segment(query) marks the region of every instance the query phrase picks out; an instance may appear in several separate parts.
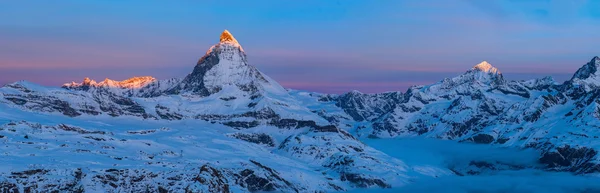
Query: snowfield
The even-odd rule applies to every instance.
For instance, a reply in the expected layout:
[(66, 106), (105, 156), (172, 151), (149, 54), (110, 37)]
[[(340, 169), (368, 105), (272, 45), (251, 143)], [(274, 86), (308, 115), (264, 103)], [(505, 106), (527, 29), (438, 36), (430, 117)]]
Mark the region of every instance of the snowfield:
[(332, 95), (285, 89), (275, 81), (247, 63), (246, 54), (239, 42), (226, 30), (217, 44), (211, 47), (186, 77), (158, 80), (151, 77), (136, 77), (122, 81), (106, 80), (99, 82), (87, 79), (80, 83), (67, 83), (60, 88), (40, 86), (23, 80), (0, 87), (0, 190), (6, 192), (347, 192), (600, 192), (600, 160), (598, 156), (600, 129), (600, 84), (597, 80), (600, 58), (596, 57), (577, 71), (572, 79), (562, 84), (548, 78), (525, 81), (507, 81), (497, 68), (486, 62), (480, 63), (459, 76), (445, 79), (435, 84), (412, 87), (405, 92), (366, 94), (354, 91), (341, 95)]

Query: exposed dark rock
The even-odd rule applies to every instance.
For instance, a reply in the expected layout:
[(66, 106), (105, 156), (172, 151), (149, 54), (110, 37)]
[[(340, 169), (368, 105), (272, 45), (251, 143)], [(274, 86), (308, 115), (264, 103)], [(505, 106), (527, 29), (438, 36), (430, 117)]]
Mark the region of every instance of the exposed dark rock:
[(66, 125), (65, 124), (61, 124), (56, 127), (56, 128), (62, 130), (72, 132), (76, 132), (80, 134), (101, 134), (103, 135), (107, 133), (103, 131), (89, 131), (78, 127)]
[(313, 130), (313, 131), (318, 132), (340, 132), (340, 130), (336, 127), (332, 125), (329, 125), (325, 126), (320, 126), (314, 129)]
[(161, 186), (158, 186), (158, 190), (157, 188), (158, 193), (169, 193), (169, 191), (165, 188)]
[(511, 139), (508, 138), (500, 138), (496, 140), (498, 144), (503, 144), (507, 142), (507, 141)]
[(205, 120), (206, 121), (219, 121), (230, 120), (235, 118), (246, 117), (254, 118), (258, 120), (264, 120), (279, 119), (279, 115), (276, 114), (272, 109), (266, 108), (265, 109), (261, 109), (257, 111), (253, 111), (247, 112), (240, 114), (227, 115), (213, 114), (200, 114), (194, 117), (197, 119)]
[(39, 174), (45, 174), (49, 171), (48, 170), (40, 169), (35, 169), (33, 170), (28, 170), (20, 172), (14, 172), (10, 173), (13, 175), (20, 176), (27, 176)]
[(256, 161), (252, 160), (250, 160), (250, 162), (263, 169), (268, 172), (270, 177), (274, 178), (274, 179), (282, 182), (287, 186), (292, 189), (296, 192), (299, 192), (297, 188), (295, 188), (293, 184), (290, 182), (280, 177), (279, 173), (271, 168), (267, 167)]
[(486, 134), (481, 133), (476, 135), (471, 138), (472, 141), (479, 144), (489, 144), (493, 142), (495, 140), (493, 136)]
[(247, 106), (251, 108), (255, 107), (258, 103), (254, 102), (252, 102), (247, 105)]
[(509, 84), (510, 85), (506, 85), (511, 88), (505, 88), (504, 86), (496, 88), (498, 90), (504, 94), (509, 94), (516, 95), (520, 96), (524, 98), (530, 98), (531, 96), (531, 95), (526, 89)]
[(591, 161), (597, 156), (598, 153), (599, 152), (591, 148), (585, 147), (572, 147), (567, 145), (560, 147), (556, 148), (556, 151), (551, 151), (544, 153), (540, 159), (539, 158), (540, 162), (547, 165), (548, 169), (558, 171), (567, 171), (579, 174), (592, 173), (596, 172), (600, 172), (600, 165)]
[(171, 112), (169, 108), (161, 105), (156, 105), (155, 107), (157, 115), (162, 119), (171, 120), (181, 120), (183, 117), (184, 116), (178, 113), (172, 112)]
[(240, 172), (240, 173), (243, 183), (250, 192), (267, 191), (272, 191), (276, 190), (274, 186), (268, 179), (260, 177), (254, 174), (254, 171), (247, 169)]
[(96, 137), (90, 136), (84, 136), (84, 138), (91, 139), (97, 141), (107, 141), (103, 138)]
[(2, 193), (20, 193), (19, 189), (17, 185), (17, 184), (6, 182), (1, 182), (0, 185), (0, 190), (2, 190)]
[(235, 98), (237, 97), (232, 96), (228, 97), (223, 97), (219, 99), (226, 101), (230, 101), (238, 98)]
[(14, 103), (15, 104), (19, 105), (23, 105), (27, 103), (27, 100), (26, 100), (19, 98), (9, 97), (5, 97), (5, 99), (10, 101)]
[(25, 87), (21, 84), (20, 83), (16, 83), (14, 84), (9, 84), (5, 85), (6, 87), (15, 89), (21, 91), (25, 93), (29, 93), (33, 92), (33, 91)]
[(128, 134), (138, 134), (142, 135), (151, 134), (156, 132), (156, 130), (144, 130), (140, 131), (127, 131)]
[(229, 185), (227, 180), (225, 176), (218, 170), (212, 167), (207, 165), (203, 165), (200, 169), (200, 173), (196, 178), (195, 176), (194, 181), (207, 185), (210, 191), (210, 192), (219, 193), (229, 193), (230, 191)]
[(375, 178), (371, 178), (362, 176), (362, 174), (342, 173), (340, 179), (340, 180), (344, 181), (348, 181), (358, 186), (358, 187), (365, 188), (370, 187), (376, 185), (382, 188), (391, 188), (391, 185), (385, 183), (383, 180)]
[(243, 128), (247, 129), (248, 128), (252, 128), (257, 126), (261, 123), (259, 122), (255, 120), (256, 121), (229, 121), (222, 124), (224, 125), (238, 129)]
[(68, 102), (59, 100), (52, 100), (54, 101), (50, 101), (51, 107), (52, 107), (67, 116), (72, 117), (80, 116), (81, 114), (71, 107)]
[(481, 118), (475, 117), (474, 117), (464, 122), (457, 123), (455, 122), (451, 123), (452, 127), (453, 126), (449, 133), (449, 136), (455, 138), (461, 137), (465, 135), (470, 131), (473, 130), (477, 131), (479, 120), (480, 122)]
[(233, 137), (242, 140), (257, 144), (266, 145), (270, 147), (274, 147), (275, 145), (274, 139), (269, 135), (268, 134), (260, 133), (254, 133), (250, 134), (242, 133), (236, 133), (231, 136)]

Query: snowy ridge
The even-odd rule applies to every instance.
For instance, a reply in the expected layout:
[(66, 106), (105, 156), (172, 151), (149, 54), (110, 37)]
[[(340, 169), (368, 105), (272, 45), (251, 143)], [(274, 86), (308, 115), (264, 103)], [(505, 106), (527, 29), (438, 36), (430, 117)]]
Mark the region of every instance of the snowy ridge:
[(94, 80), (88, 79), (90, 78), (85, 78), (82, 83), (75, 83), (75, 82), (64, 84), (63, 87), (70, 88), (78, 88), (86, 86), (89, 87), (107, 87), (125, 89), (130, 89), (141, 88), (157, 80), (150, 76), (144, 76), (142, 77), (135, 77), (125, 80), (121, 81), (117, 81), (106, 78), (105, 80), (98, 83)]
[[(353, 92), (338, 96), (313, 94), (313, 101), (305, 104), (315, 111), (326, 107), (327, 111), (322, 112), (323, 117), (342, 117), (331, 123), (353, 132), (358, 136), (366, 137), (389, 138), (423, 136), (433, 138), (499, 146), (537, 149), (540, 163), (552, 171), (567, 171), (579, 174), (600, 174), (600, 157), (597, 156), (600, 146), (596, 139), (600, 137), (600, 132), (593, 130), (600, 125), (598, 108), (600, 101), (595, 79), (595, 69), (598, 65), (598, 56), (576, 72), (573, 79), (562, 84), (557, 83), (550, 77), (525, 81), (506, 81), (497, 69), (485, 62), (479, 64), (461, 75), (430, 85), (412, 87), (395, 98), (379, 94), (366, 94), (358, 95)], [(342, 116), (353, 120), (343, 120)]]
[[(24, 191), (33, 189), (37, 191), (136, 192), (144, 191), (171, 192), (252, 192), (269, 191), (292, 192), (320, 192), (343, 191), (359, 188), (385, 188), (402, 186), (418, 179), (452, 175), (450, 170), (436, 166), (412, 166), (367, 146), (348, 132), (332, 125), (328, 119), (311, 110), (293, 97), (276, 82), (247, 63), (245, 52), (229, 32), (224, 31), (219, 43), (211, 47), (199, 61), (190, 74), (181, 79), (156, 80), (150, 77), (141, 77), (120, 81), (106, 80), (99, 83), (86, 78), (82, 83), (65, 84), (62, 88), (45, 87), (23, 81), (0, 87), (0, 138), (6, 138), (4, 149), (19, 149), (0, 158), (3, 162), (12, 163), (10, 167), (0, 168), (0, 189)], [(28, 163), (17, 162), (26, 155), (38, 158)]]
[[(549, 172), (569, 172), (576, 175), (600, 176), (599, 138), (600, 118), (600, 93), (596, 79), (600, 60), (597, 56), (576, 72), (573, 79), (562, 84), (556, 82), (550, 77), (524, 81), (506, 81), (498, 69), (484, 61), (456, 77), (448, 78), (434, 84), (410, 87), (406, 92), (367, 94), (355, 91), (340, 95), (332, 95), (293, 90), (289, 91), (248, 63), (246, 54), (237, 40), (226, 30), (221, 34), (219, 43), (211, 47), (186, 77), (158, 80), (151, 77), (137, 77), (123, 81), (106, 80), (99, 82), (86, 78), (82, 83), (69, 83), (60, 88), (44, 87), (24, 80), (0, 87), (0, 149), (4, 149), (0, 169), (0, 190), (26, 192), (30, 191), (53, 192), (327, 192), (402, 187), (417, 182), (426, 182), (449, 176), (471, 176), (492, 174), (505, 171), (542, 170)], [(411, 147), (395, 146), (406, 142), (397, 140), (409, 137), (439, 139), (513, 149), (525, 149), (518, 154), (527, 161), (503, 158), (478, 158), (483, 152), (447, 162), (435, 163), (410, 157)]]

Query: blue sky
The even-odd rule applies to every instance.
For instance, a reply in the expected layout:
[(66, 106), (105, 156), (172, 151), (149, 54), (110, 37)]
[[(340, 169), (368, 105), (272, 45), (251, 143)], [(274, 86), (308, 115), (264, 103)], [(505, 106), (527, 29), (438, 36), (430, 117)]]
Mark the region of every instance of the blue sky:
[(114, 0), (0, 1), (0, 84), (25, 79), (45, 85), (57, 86), (65, 82), (80, 81), (85, 77), (101, 80), (105, 78), (124, 79), (134, 76), (150, 75), (159, 78), (182, 77), (191, 71), (197, 61), (211, 45), (217, 43), (220, 33), (225, 29), (231, 31), (245, 49), (251, 63), (286, 87), (330, 93), (339, 93), (354, 90), (370, 93), (397, 90), (403, 91), (410, 85), (428, 84), (462, 73), (484, 59), (499, 68), (508, 79), (528, 79), (550, 75), (561, 81), (567, 79), (581, 66), (600, 53), (600, 0), (566, 0), (562, 1), (540, 0), (361, 0), (315, 0), (299, 1), (253, 0), (204, 1)]

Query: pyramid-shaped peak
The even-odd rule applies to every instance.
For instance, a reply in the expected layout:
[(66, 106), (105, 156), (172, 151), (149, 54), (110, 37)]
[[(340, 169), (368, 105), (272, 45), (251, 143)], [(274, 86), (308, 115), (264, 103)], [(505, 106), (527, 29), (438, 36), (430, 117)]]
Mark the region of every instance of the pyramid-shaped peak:
[(224, 30), (220, 37), (220, 43), (211, 46), (206, 53), (197, 63), (193, 71), (184, 78), (181, 85), (176, 92), (191, 92), (203, 96), (208, 96), (220, 92), (224, 89), (236, 89), (245, 92), (256, 94), (267, 90), (271, 93), (288, 93), (279, 84), (260, 72), (256, 68), (248, 63), (245, 53), (241, 46), (228, 30)]
[(482, 70), (493, 68), (493, 66), (489, 63), (486, 61), (482, 61), (482, 62), (474, 66), (474, 68), (476, 68)]
[(574, 75), (571, 80), (575, 79), (579, 79), (583, 80), (588, 78), (592, 76), (597, 76), (598, 67), (600, 67), (600, 57), (596, 56), (592, 58), (591, 61), (584, 65), (576, 71)]
[(500, 74), (500, 71), (496, 68), (486, 61), (482, 61), (482, 62), (474, 66), (473, 69), (488, 73)]
[(229, 42), (237, 44), (239, 43), (237, 41), (233, 36), (228, 30), (224, 30), (221, 35), (220, 38), (220, 42)]

